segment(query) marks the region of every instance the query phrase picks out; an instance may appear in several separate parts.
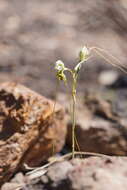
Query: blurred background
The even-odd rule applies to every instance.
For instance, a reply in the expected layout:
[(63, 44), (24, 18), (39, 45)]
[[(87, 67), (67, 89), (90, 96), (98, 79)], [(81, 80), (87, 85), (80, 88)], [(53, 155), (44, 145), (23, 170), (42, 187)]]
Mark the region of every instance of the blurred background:
[[(24, 84), (40, 93), (49, 97), (53, 97), (56, 84), (54, 68), (54, 64), (56, 60), (60, 59), (70, 66), (73, 66), (77, 60), (78, 52), (82, 46), (87, 45), (88, 47), (95, 46), (103, 48), (120, 60), (121, 64), (126, 64), (127, 58), (127, 44), (126, 40), (127, 36), (127, 0), (70, 0), (28, 0), (0, 0), (0, 82), (7, 81), (17, 81)], [(92, 88), (93, 86), (100, 85), (107, 83), (102, 75), (112, 79), (107, 82), (110, 83), (114, 82), (114, 78), (119, 74), (118, 70), (107, 64), (102, 59), (95, 55), (88, 62), (84, 67), (81, 72), (79, 80), (79, 91), (84, 91), (87, 85)], [(126, 76), (122, 73), (124, 80), (126, 87)], [(114, 73), (115, 71), (115, 76), (113, 79)]]

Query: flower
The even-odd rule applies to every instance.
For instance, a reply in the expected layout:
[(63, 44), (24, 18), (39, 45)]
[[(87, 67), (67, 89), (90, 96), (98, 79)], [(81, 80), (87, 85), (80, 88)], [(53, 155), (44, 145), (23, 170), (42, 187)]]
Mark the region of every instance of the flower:
[(61, 60), (57, 60), (59, 61), (56, 61), (55, 66), (55, 68), (57, 71), (56, 75), (59, 80), (64, 80), (62, 81), (66, 82), (66, 74), (65, 76), (64, 72), (66, 69), (63, 62)]
[(80, 50), (79, 55), (79, 59), (80, 63), (81, 61), (85, 61), (88, 57), (90, 53), (89, 49), (85, 46)]
[(55, 69), (60, 72), (60, 71), (64, 71), (65, 67), (63, 62), (61, 60), (57, 60), (59, 61), (56, 61), (55, 65)]

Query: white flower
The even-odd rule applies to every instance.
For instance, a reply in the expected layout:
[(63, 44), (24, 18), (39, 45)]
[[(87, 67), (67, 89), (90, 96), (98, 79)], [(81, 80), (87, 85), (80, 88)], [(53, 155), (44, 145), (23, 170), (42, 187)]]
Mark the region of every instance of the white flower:
[(59, 61), (56, 61), (55, 66), (55, 68), (57, 71), (56, 75), (59, 80), (64, 80), (62, 81), (66, 82), (66, 74), (65, 76), (64, 71), (68, 68), (65, 68), (64, 64), (61, 60), (57, 60)]
[(63, 62), (61, 60), (57, 60), (59, 61), (56, 61), (55, 65), (55, 69), (58, 71), (64, 71), (65, 67)]
[(90, 53), (89, 49), (85, 46), (80, 50), (79, 55), (80, 62), (81, 61), (85, 61), (88, 57)]

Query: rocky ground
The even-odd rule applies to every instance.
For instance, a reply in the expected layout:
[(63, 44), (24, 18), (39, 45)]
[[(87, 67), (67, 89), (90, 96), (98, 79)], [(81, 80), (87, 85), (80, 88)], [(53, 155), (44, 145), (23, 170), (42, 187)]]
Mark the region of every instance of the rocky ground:
[[(24, 84), (42, 94), (51, 97), (54, 93), (55, 84), (54, 63), (57, 59), (61, 59), (71, 66), (74, 65), (78, 51), (85, 43), (89, 46), (98, 46), (105, 49), (119, 59), (122, 64), (126, 64), (126, 54), (127, 50), (126, 39), (127, 22), (126, 13), (127, 6), (126, 5), (126, 1), (120, 0), (117, 1), (111, 0), (110, 3), (106, 0), (94, 0), (90, 1), (86, 0), (81, 0), (76, 2), (73, 0), (68, 1), (66, 0), (47, 0), (39, 1), (41, 0), (24, 0), (20, 1), (14, 0), (11, 1), (7, 0), (0, 0), (0, 24), (1, 28), (0, 33), (0, 81), (9, 81), (7, 80), (17, 81)], [(106, 69), (116, 69), (105, 65), (104, 61), (95, 55), (86, 65), (81, 72), (79, 82), (80, 82), (79, 89), (81, 91), (88, 85), (98, 85), (98, 75), (106, 66)]]
[(21, 190), (78, 190), (100, 190), (102, 189), (107, 190), (107, 189), (111, 190), (114, 188), (121, 190), (126, 190), (127, 180), (127, 168), (126, 166), (127, 158), (123, 157), (122, 158), (118, 157), (116, 158), (114, 157), (110, 158), (88, 157), (90, 158), (80, 159), (75, 159), (70, 161), (66, 161), (58, 162), (54, 164), (48, 168), (45, 174), (41, 171), (41, 177), (37, 177), (37, 172), (35, 176), (35, 172), (34, 174), (34, 179), (30, 180), (29, 176), (24, 176), (24, 175), (20, 173), (16, 175), (14, 179), (9, 183), (6, 183), (2, 188), (2, 190), (12, 190), (12, 188), (18, 189), (18, 185)]
[[(0, 84), (1, 82), (0, 91), (0, 184), (6, 183), (2, 186), (2, 190), (51, 190), (85, 190), (118, 189), (122, 190), (126, 189), (127, 169), (126, 159), (127, 153), (127, 103), (126, 105), (127, 93), (126, 89), (127, 83), (127, 79), (126, 74), (108, 64), (94, 53), (92, 57), (81, 70), (79, 80), (76, 113), (76, 136), (78, 144), (77, 150), (86, 151), (110, 155), (110, 157), (88, 156), (84, 158), (71, 160), (66, 159), (60, 162), (55, 162), (42, 170), (32, 175), (32, 177), (27, 174), (31, 167), (39, 166), (52, 161), (49, 157), (55, 153), (60, 153), (57, 158), (62, 154), (71, 151), (71, 129), (72, 125), (69, 114), (70, 110), (69, 108), (70, 102), (69, 98), (65, 93), (65, 88), (62, 84), (57, 94), (56, 91), (56, 82), (54, 68), (54, 64), (57, 59), (61, 59), (65, 62), (72, 68), (77, 60), (76, 56), (80, 48), (84, 45), (101, 47), (120, 60), (119, 64), (126, 67), (127, 55), (127, 46), (126, 42), (127, 28), (127, 0), (116, 0), (95, 0), (91, 1), (87, 0), (74, 1), (60, 0), (42, 0), (24, 0), (20, 1), (14, 0), (0, 0)], [(49, 98), (56, 98), (59, 103), (54, 109), (54, 104)], [(17, 82), (23, 84), (41, 94), (40, 95), (19, 84)], [(6, 81), (14, 83), (1, 83)], [(64, 112), (60, 105), (65, 109), (65, 114)], [(109, 54), (108, 58), (113, 61)], [(68, 130), (66, 136), (66, 125)], [(45, 99), (42, 95), (47, 96)], [(64, 150), (61, 149), (65, 145)]]

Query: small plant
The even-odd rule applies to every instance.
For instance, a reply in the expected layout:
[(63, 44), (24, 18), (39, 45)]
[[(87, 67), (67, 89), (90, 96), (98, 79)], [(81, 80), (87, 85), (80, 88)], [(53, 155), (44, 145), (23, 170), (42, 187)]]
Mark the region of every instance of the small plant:
[[(81, 69), (83, 63), (90, 59), (93, 51), (98, 55), (103, 58), (106, 62), (118, 68), (127, 74), (127, 68), (122, 65), (121, 64), (115, 57), (108, 53), (104, 50), (100, 48), (94, 47), (88, 48), (85, 46), (80, 50), (78, 59), (80, 59), (74, 68), (74, 69), (67, 68), (61, 60), (58, 60), (55, 64), (56, 76), (58, 80), (59, 83), (59, 81), (63, 81), (66, 85), (68, 81), (67, 80), (66, 71), (70, 73), (72, 78), (71, 91), (73, 105), (72, 110), (72, 153), (66, 154), (63, 156), (62, 156), (59, 158), (51, 160), (49, 163), (44, 165), (44, 166), (37, 168), (32, 168), (24, 164), (25, 169), (28, 170), (33, 170), (27, 173), (27, 175), (31, 177), (31, 179), (35, 178), (38, 174), (41, 175), (45, 174), (47, 172), (47, 168), (53, 164), (57, 161), (61, 161), (68, 158), (69, 158), (72, 156), (73, 159), (75, 156), (76, 155), (82, 155), (87, 156), (85, 155), (98, 156), (99, 156), (111, 159), (109, 158), (111, 157), (103, 154), (88, 152), (76, 152), (75, 149), (75, 144), (77, 144), (77, 141), (75, 135), (76, 117), (75, 111), (76, 107), (75, 108), (76, 102), (76, 97), (77, 81), (80, 69)], [(53, 108), (53, 116), (54, 116), (56, 101), (55, 102)], [(54, 142), (53, 144), (53, 154), (54, 152)], [(58, 82), (56, 92), (58, 90)], [(108, 59), (107, 57), (108, 55)], [(109, 58), (110, 56), (110, 60)]]
[[(81, 69), (83, 63), (87, 61), (91, 56), (93, 51), (98, 55), (104, 59), (106, 60), (106, 62), (118, 68), (126, 73), (127, 73), (123, 65), (120, 64), (119, 60), (118, 60), (113, 56), (108, 53), (104, 50), (100, 48), (94, 47), (88, 48), (85, 46), (80, 50), (78, 59), (79, 59), (78, 63), (76, 65), (73, 69), (71, 69), (65, 66), (65, 64), (60, 60), (56, 61), (55, 66), (56, 74), (56, 78), (57, 76), (58, 81), (63, 81), (66, 85), (67, 83), (67, 77), (65, 72), (69, 72), (71, 74), (72, 80), (71, 88), (72, 104), (72, 158), (76, 157), (75, 156), (75, 133), (76, 119), (76, 115), (75, 111), (76, 107), (76, 97), (77, 81), (80, 69)], [(110, 59), (106, 57), (106, 56), (110, 57)], [(111, 59), (112, 61), (109, 60)]]
[(86, 47), (83, 47), (80, 52), (79, 55), (79, 61), (76, 66), (72, 69), (65, 67), (64, 63), (60, 60), (57, 61), (55, 67), (56, 71), (57, 69), (56, 75), (59, 81), (64, 81), (65, 85), (67, 82), (67, 78), (65, 72), (66, 71), (70, 73), (72, 77), (72, 88), (71, 92), (72, 98), (72, 105), (73, 103), (72, 110), (72, 158), (74, 158), (75, 148), (75, 134), (76, 118), (75, 113), (76, 99), (76, 95), (77, 81), (78, 75), (82, 65), (89, 57), (90, 52), (89, 51)]

